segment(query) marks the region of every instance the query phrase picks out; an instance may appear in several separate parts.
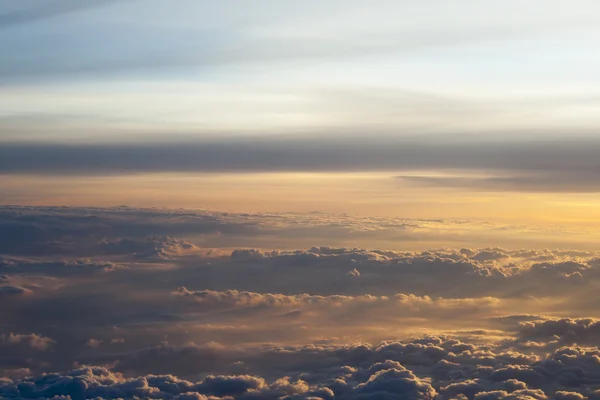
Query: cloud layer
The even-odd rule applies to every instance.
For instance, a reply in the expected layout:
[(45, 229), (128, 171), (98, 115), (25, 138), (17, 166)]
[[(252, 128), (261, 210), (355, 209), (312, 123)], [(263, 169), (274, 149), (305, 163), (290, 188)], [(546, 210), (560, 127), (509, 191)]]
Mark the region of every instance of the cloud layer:
[[(103, 367), (85, 366), (65, 372), (22, 378), (4, 379), (0, 384), (0, 393), (7, 398), (56, 398), (53, 396), (68, 396), (72, 399), (103, 398), (136, 398), (201, 399), (210, 398), (265, 399), (322, 398), (360, 399), (371, 398), (401, 399), (594, 399), (599, 395), (595, 388), (600, 382), (600, 371), (597, 360), (600, 354), (597, 348), (562, 347), (543, 357), (524, 354), (495, 345), (477, 345), (440, 337), (429, 337), (406, 342), (386, 342), (375, 346), (360, 344), (337, 347), (323, 346), (275, 348), (255, 354), (245, 360), (249, 363), (260, 361), (263, 366), (282, 377), (271, 379), (243, 373), (215, 375), (209, 374), (198, 380), (181, 379), (173, 375), (160, 375), (150, 374), (134, 377), (128, 377)], [(182, 357), (179, 353), (173, 352), (163, 357)], [(247, 368), (246, 362), (237, 362), (238, 368)]]
[(321, 246), (269, 250), (261, 247), (206, 246), (206, 238), (246, 240), (250, 237), (287, 235), (290, 244), (308, 232), (339, 232), (361, 235), (379, 231), (397, 232), (443, 225), (444, 221), (399, 220), (313, 214), (242, 214), (184, 210), (11, 207), (3, 207), (0, 231), (4, 237), (0, 259), (0, 397), (19, 399), (51, 398), (92, 399), (98, 398), (237, 399), (319, 398), (324, 399), (562, 399), (597, 398), (600, 385), (598, 291), (600, 280), (600, 253), (595, 251), (550, 249), (458, 248), (407, 251)]
[(384, 138), (375, 142), (365, 141), (358, 136), (345, 138), (331, 136), (318, 139), (294, 137), (280, 138), (263, 137), (211, 140), (173, 144), (162, 143), (132, 144), (50, 144), (6, 143), (0, 151), (0, 173), (62, 174), (67, 175), (173, 171), (188, 172), (357, 171), (434, 171), (439, 172), (460, 170), (478, 173), (492, 172), (499, 176), (489, 178), (444, 178), (410, 177), (404, 180), (425, 184), (440, 184), (491, 190), (593, 192), (598, 190), (598, 173), (600, 165), (596, 157), (600, 144), (595, 138), (584, 138), (575, 142), (569, 140), (513, 139), (509, 141), (465, 139), (449, 143), (434, 137), (420, 140)]

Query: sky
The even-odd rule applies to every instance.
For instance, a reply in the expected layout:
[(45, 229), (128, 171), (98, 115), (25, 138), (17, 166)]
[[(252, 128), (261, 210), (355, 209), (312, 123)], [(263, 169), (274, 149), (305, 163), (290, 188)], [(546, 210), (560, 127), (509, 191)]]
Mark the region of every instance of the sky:
[(526, 220), (533, 224), (596, 224), (599, 163), (596, 159), (600, 90), (597, 75), (600, 60), (595, 49), (600, 37), (598, 6), (594, 1), (473, 2), (343, 1), (263, 1), (250, 7), (228, 2), (182, 1), (176, 6), (160, 0), (79, 1), (61, 0), (42, 5), (34, 1), (4, 1), (0, 18), (2, 63), (0, 67), (0, 171), (6, 184), (0, 200), (3, 204), (94, 206), (119, 205), (224, 209), (235, 211), (329, 212), (414, 218), (456, 218), (486, 220)]
[(600, 54), (600, 3), (592, 0), (426, 0), (320, 1), (88, 0), (2, 0), (0, 8), (0, 399), (238, 399), (529, 400), (600, 399), (600, 248)]

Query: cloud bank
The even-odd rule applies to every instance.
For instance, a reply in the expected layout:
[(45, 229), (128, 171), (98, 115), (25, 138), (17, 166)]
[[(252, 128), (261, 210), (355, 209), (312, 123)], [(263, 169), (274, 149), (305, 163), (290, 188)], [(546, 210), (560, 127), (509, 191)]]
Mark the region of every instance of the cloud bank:
[[(506, 172), (524, 176), (514, 180), (498, 178), (481, 182), (489, 184), (523, 186), (545, 183), (549, 191), (549, 173), (555, 176), (554, 183), (559, 185), (568, 176), (583, 184), (597, 182), (594, 177), (600, 167), (596, 156), (600, 143), (594, 138), (582, 138), (577, 141), (568, 140), (512, 139), (507, 141), (472, 139), (455, 140), (452, 144), (435, 137), (420, 139), (384, 137), (377, 141), (365, 141), (358, 136), (338, 137), (332, 135), (323, 137), (263, 137), (220, 139), (205, 139), (200, 141), (177, 144), (170, 143), (104, 144), (57, 144), (5, 143), (0, 151), (0, 173), (69, 174), (99, 174), (168, 171), (219, 172), (229, 171), (242, 172), (287, 171), (340, 171), (465, 170)], [(477, 181), (458, 181), (463, 185)]]
[[(284, 233), (292, 244), (307, 232), (331, 231), (334, 225), (340, 232), (405, 231), (443, 222), (386, 220), (322, 214), (241, 214), (185, 210), (114, 208), (3, 207), (0, 228), (4, 239), (0, 257), (0, 397), (11, 399), (65, 398), (78, 399), (154, 398), (167, 399), (587, 399), (599, 398), (600, 372), (598, 289), (600, 282), (600, 253), (590, 250), (478, 248), (466, 247), (408, 251), (326, 246), (268, 249), (264, 247), (206, 246), (206, 236), (242, 238)], [(302, 226), (299, 236), (291, 235), (290, 226)]]

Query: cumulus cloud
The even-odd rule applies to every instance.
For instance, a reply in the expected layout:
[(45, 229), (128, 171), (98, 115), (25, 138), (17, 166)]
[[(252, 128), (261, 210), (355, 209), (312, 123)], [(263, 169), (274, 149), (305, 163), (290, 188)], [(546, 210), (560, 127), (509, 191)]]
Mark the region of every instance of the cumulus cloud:
[(357, 297), (345, 296), (318, 296), (306, 294), (289, 295), (265, 293), (256, 293), (244, 291), (230, 290), (224, 292), (220, 292), (208, 290), (198, 291), (190, 291), (183, 286), (173, 293), (178, 296), (191, 297), (198, 302), (202, 304), (217, 305), (222, 304), (230, 306), (252, 307), (253, 306), (272, 306), (276, 307), (308, 305), (321, 305), (321, 304), (334, 306), (352, 302), (361, 302), (368, 303), (382, 301), (388, 301), (388, 297), (379, 297), (367, 295)]
[(43, 351), (47, 350), (55, 343), (52, 339), (35, 334), (28, 334), (28, 335), (9, 333), (11, 334), (0, 336), (0, 345), (9, 346), (19, 344), (23, 344), (33, 349)]
[[(394, 325), (403, 324), (407, 327), (420, 324), (410, 319), (417, 318), (422, 326), (435, 326), (434, 319), (439, 327), (457, 323), (460, 319), (464, 323), (493, 315), (504, 306), (501, 299), (491, 297), (450, 299), (408, 294), (397, 294), (390, 296), (376, 296), (367, 294), (355, 296), (341, 295), (311, 295), (306, 293), (289, 295), (274, 293), (262, 293), (232, 290), (222, 291), (204, 290), (194, 291), (181, 287), (172, 293), (177, 297), (185, 298), (197, 306), (189, 307), (188, 314), (195, 320), (220, 312), (218, 319), (225, 330), (228, 326), (246, 329), (246, 333), (250, 338), (252, 331), (271, 330), (285, 319), (290, 326), (300, 327), (300, 333), (309, 327), (312, 335), (328, 335), (332, 329), (351, 335), (385, 336), (383, 329), (399, 329)], [(277, 335), (281, 338), (292, 337), (299, 333), (292, 330), (288, 332), (282, 331)], [(191, 328), (206, 330), (210, 327), (202, 323)], [(376, 331), (369, 334), (369, 328)], [(214, 330), (217, 326), (210, 325)], [(361, 323), (364, 327), (361, 333)]]
[(442, 338), (430, 337), (407, 342), (390, 342), (375, 346), (361, 345), (338, 347), (288, 347), (237, 355), (245, 358), (244, 364), (260, 363), (263, 370), (277, 371), (278, 377), (244, 374), (210, 374), (199, 380), (183, 379), (176, 376), (147, 374), (136, 377), (128, 377), (103, 367), (84, 367), (63, 373), (11, 379), (0, 382), (0, 395), (11, 398), (50, 397), (60, 395), (75, 398), (130, 398), (136, 396), (147, 398), (200, 398), (213, 396), (219, 398), (230, 396), (236, 399), (267, 399), (294, 396), (330, 399), (381, 398), (416, 399), (455, 398), (546, 399), (595, 398), (595, 385), (600, 384), (598, 351), (574, 347), (563, 347), (544, 357), (536, 357), (510, 352), (497, 346), (471, 344)]
[[(267, 283), (273, 280), (289, 282), (286, 290), (293, 288), (293, 292), (311, 292), (321, 294), (343, 294), (354, 295), (367, 293), (391, 296), (399, 291), (413, 293), (421, 296), (435, 293), (444, 297), (474, 297), (485, 296), (504, 297), (510, 293), (511, 297), (546, 296), (549, 287), (559, 287), (563, 294), (581, 292), (582, 285), (592, 290), (593, 282), (600, 279), (599, 270), (594, 264), (587, 264), (593, 257), (586, 258), (547, 253), (553, 260), (539, 263), (539, 253), (526, 256), (527, 252), (496, 249), (469, 250), (473, 254), (448, 250), (417, 252), (406, 252), (335, 248), (315, 248), (307, 250), (270, 252), (264, 253), (255, 249), (235, 250), (229, 259), (225, 257), (211, 259), (212, 266), (207, 267), (213, 275), (209, 279), (234, 271), (239, 275), (222, 277), (230, 282), (230, 286), (253, 292), (269, 291), (274, 286)], [(354, 270), (359, 271), (360, 279), (353, 283), (347, 280), (340, 280), (340, 276)], [(529, 284), (533, 278), (537, 284)], [(353, 271), (351, 276), (358, 277)]]
[(357, 269), (355, 268), (353, 269), (346, 274), (351, 277), (356, 278), (360, 277), (360, 271)]
[(429, 223), (421, 221), (362, 219), (324, 215), (249, 215), (180, 210), (16, 208), (1, 208), (0, 231), (12, 252), (0, 257), (0, 377), (0, 398), (39, 398), (61, 396), (76, 398), (228, 398), (251, 399), (299, 398), (346, 399), (373, 398), (593, 398), (600, 381), (596, 304), (600, 299), (596, 289), (600, 279), (600, 252), (582, 250), (481, 248), (471, 247), (408, 251), (322, 246), (276, 249), (239, 246), (214, 247), (201, 245), (208, 236), (277, 234), (295, 226), (330, 229), (335, 224), (349, 230), (370, 232), (387, 224), (397, 231), (419, 229)]
[(104, 239), (98, 244), (101, 251), (107, 254), (132, 254), (139, 259), (168, 259), (172, 257), (189, 254), (199, 250), (197, 246), (184, 240), (167, 236), (165, 237), (148, 237), (142, 240), (128, 239), (118, 239), (116, 240)]
[(56, 348), (57, 342), (50, 338), (43, 335), (34, 333), (24, 334), (10, 332), (0, 334), (0, 361), (0, 382), (3, 376), (16, 377), (20, 377), (23, 375), (29, 375), (37, 371), (43, 370), (47, 365), (47, 360), (53, 358), (53, 352)]
[(521, 341), (535, 341), (549, 342), (561, 344), (592, 344), (596, 345), (600, 340), (600, 321), (592, 318), (564, 318), (560, 319), (548, 319), (520, 322), (519, 327), (518, 336)]

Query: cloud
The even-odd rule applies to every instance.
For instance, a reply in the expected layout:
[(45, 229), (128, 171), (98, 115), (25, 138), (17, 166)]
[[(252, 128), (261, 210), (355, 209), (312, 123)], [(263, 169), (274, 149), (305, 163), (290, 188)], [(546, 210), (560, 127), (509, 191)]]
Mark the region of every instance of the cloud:
[[(45, 277), (54, 276), (73, 276), (92, 273), (113, 271), (124, 267), (124, 265), (109, 261), (94, 260), (86, 259), (64, 260), (42, 260), (28, 259), (4, 257), (0, 256), (0, 272), (8, 273), (14, 276), (21, 275), (27, 276), (34, 275)], [(15, 289), (6, 289), (10, 291)]]
[(436, 394), (435, 389), (427, 382), (422, 381), (411, 372), (403, 368), (401, 369), (391, 369), (381, 370), (370, 376), (368, 381), (357, 386), (354, 390), (361, 395), (368, 395), (360, 397), (367, 399), (374, 398), (385, 398), (401, 400), (416, 399), (433, 400)]
[[(41, 334), (32, 333), (28, 334), (23, 334), (10, 332), (0, 334), (0, 352), (2, 355), (0, 362), (0, 383), (2, 380), (2, 376), (9, 376), (20, 377), (24, 374), (28, 376), (43, 369), (49, 365), (48, 360), (53, 358), (57, 343), (55, 340)], [(5, 331), (4, 327), (0, 332)], [(2, 397), (1, 390), (0, 397)]]
[(291, 295), (264, 293), (256, 293), (244, 291), (230, 290), (224, 292), (220, 292), (208, 290), (198, 291), (191, 291), (181, 286), (174, 294), (178, 296), (191, 297), (199, 303), (213, 306), (221, 304), (232, 306), (250, 307), (261, 306), (275, 307), (309, 305), (320, 305), (322, 304), (334, 306), (350, 302), (364, 302), (369, 303), (383, 301), (388, 301), (388, 297), (379, 297), (367, 295), (358, 297), (342, 296), (317, 296), (305, 294)]
[(244, 374), (210, 374), (199, 380), (186, 380), (169, 374), (161, 375), (148, 374), (130, 378), (103, 367), (83, 367), (60, 374), (49, 374), (0, 382), (0, 394), (10, 398), (64, 396), (69, 395), (73, 398), (107, 398), (140, 396), (146, 398), (194, 398), (231, 396), (236, 399), (266, 399), (293, 396), (349, 399), (362, 398), (433, 399), (440, 395), (444, 398), (495, 398), (508, 399), (583, 398), (594, 395), (594, 385), (600, 384), (600, 376), (597, 364), (598, 350), (588, 350), (576, 347), (563, 347), (542, 358), (506, 358), (498, 347), (464, 343), (432, 337), (406, 342), (385, 343), (379, 346), (358, 345), (342, 347), (280, 348), (282, 364), (267, 357), (268, 353), (258, 353), (245, 360), (244, 364), (252, 362), (251, 357), (257, 357), (264, 369), (285, 368), (291, 361), (296, 363), (294, 370), (280, 371), (283, 376), (273, 378)]
[[(202, 69), (252, 64), (263, 66), (275, 63), (316, 61), (367, 56), (382, 53), (408, 54), (418, 50), (469, 43), (513, 36), (519, 38), (532, 32), (544, 32), (557, 26), (553, 19), (565, 20), (565, 10), (548, 20), (539, 20), (537, 15), (523, 13), (508, 27), (495, 18), (497, 13), (486, 10), (475, 11), (487, 22), (474, 24), (459, 12), (451, 15), (450, 19), (461, 23), (444, 24), (435, 7), (423, 13), (422, 9), (387, 3), (380, 10), (364, 9), (362, 5), (316, 4), (310, 6), (258, 7), (243, 19), (237, 12), (226, 12), (219, 6), (209, 7), (187, 3), (181, 10), (147, 9), (143, 16), (152, 20), (159, 18), (165, 21), (182, 20), (187, 23), (186, 15), (195, 13), (194, 30), (181, 23), (177, 28), (163, 26), (157, 30), (131, 20), (127, 25), (114, 14), (141, 14), (144, 10), (134, 2), (132, 7), (125, 6), (113, 13), (102, 13), (105, 23), (82, 16), (86, 30), (79, 27), (74, 18), (66, 19), (61, 28), (78, 27), (79, 38), (63, 37), (51, 58), (43, 50), (42, 43), (34, 43), (18, 33), (13, 37), (25, 43), (24, 53), (35, 55), (43, 61), (37, 66), (30, 57), (14, 57), (14, 48), (7, 46), (10, 57), (1, 74), (13, 78), (71, 76), (80, 73), (94, 76), (123, 71), (146, 71), (155, 69), (191, 66)], [(108, 1), (92, 1), (90, 5), (81, 5), (73, 0), (62, 1), (2, 14), (0, 28), (8, 28), (103, 4)], [(81, 43), (99, 42), (99, 34), (115, 44), (110, 49), (100, 48), (86, 49)], [(410, 24), (397, 27), (388, 17), (403, 13), (408, 21), (421, 21), (414, 25)], [(581, 24), (583, 17), (576, 13), (567, 15), (566, 20)], [(117, 42), (115, 38), (122, 37), (126, 32), (134, 39)], [(352, 17), (356, 14), (361, 15), (362, 26), (357, 26)], [(304, 33), (307, 22), (314, 28), (310, 36)], [(66, 62), (67, 57), (77, 55), (77, 62)], [(321, 15), (336, 15), (326, 21), (321, 20)], [(320, 10), (308, 16), (307, 9)], [(50, 24), (42, 26), (47, 29), (55, 27)], [(215, 17), (220, 21), (217, 27), (214, 23)], [(431, 29), (421, 28), (428, 23)], [(146, 39), (151, 43), (143, 43), (142, 38)], [(448, 9), (441, 13), (446, 17)]]
[(124, 207), (116, 208), (23, 207), (13, 206), (1, 206), (0, 211), (0, 253), (23, 255), (27, 257), (49, 255), (85, 256), (111, 253), (115, 254), (138, 253), (142, 256), (161, 256), (178, 254), (193, 250), (192, 245), (185, 240), (172, 237), (172, 235), (235, 234), (249, 234), (256, 231), (256, 223), (240, 216), (240, 218), (230, 217), (225, 213), (197, 211), (142, 209)]
[(354, 269), (348, 272), (347, 275), (353, 278), (357, 278), (360, 277), (360, 271), (358, 269), (354, 268)]
[[(336, 226), (355, 231), (402, 230), (443, 225), (444, 221), (361, 218), (323, 214), (246, 214), (203, 211), (114, 208), (1, 207), (6, 238), (15, 226), (28, 226), (13, 237), (14, 254), (0, 257), (2, 309), (0, 320), (0, 384), (0, 398), (26, 398), (66, 396), (73, 398), (221, 398), (229, 396), (240, 399), (303, 398), (343, 399), (376, 398), (577, 398), (578, 394), (592, 398), (600, 380), (596, 303), (600, 300), (596, 289), (600, 279), (599, 252), (563, 249), (449, 248), (420, 251), (377, 250), (357, 247), (311, 246), (273, 250), (256, 247), (203, 247), (203, 240), (216, 234), (236, 236), (277, 235), (298, 224), (315, 230)], [(41, 251), (52, 242), (61, 242), (61, 252)]]
[(293, 308), (297, 314), (303, 310), (311, 316), (312, 324), (316, 323), (315, 318), (320, 315), (338, 324), (353, 324), (355, 318), (363, 322), (382, 323), (387, 319), (408, 316), (418, 316), (422, 318), (463, 318), (467, 316), (473, 317), (477, 315), (489, 315), (495, 309), (501, 309), (501, 303), (500, 299), (489, 297), (452, 299), (423, 297), (410, 294), (396, 294), (390, 297), (386, 296), (361, 295), (357, 296), (333, 295), (326, 296), (303, 294), (290, 295), (229, 290), (223, 292), (210, 290), (192, 291), (180, 286), (173, 295), (190, 299), (199, 305), (201, 309), (248, 309), (253, 312), (273, 311), (282, 308)]
[(561, 345), (568, 344), (592, 345), (597, 344), (600, 339), (600, 321), (592, 318), (580, 318), (576, 319), (568, 318), (560, 319), (549, 319), (529, 321), (524, 321), (519, 324), (518, 338), (523, 341), (535, 341), (550, 342)]
[(103, 342), (104, 341), (100, 340), (94, 338), (90, 338), (86, 343), (87, 346), (93, 348), (99, 347)]
[[(158, 209), (125, 207), (107, 208), (77, 207), (36, 207), (2, 206), (0, 210), (0, 254), (28, 257), (90, 258), (99, 256), (136, 255), (140, 261), (146, 258), (174, 258), (191, 255), (198, 250), (188, 247), (192, 245), (213, 251), (213, 256), (222, 252), (220, 248), (237, 248), (239, 259), (250, 256), (243, 251), (255, 251), (254, 258), (271, 255), (270, 249), (284, 249), (305, 248), (313, 255), (325, 255), (329, 251), (358, 249), (355, 261), (360, 263), (364, 247), (391, 249), (411, 249), (453, 245), (461, 247), (507, 243), (514, 246), (514, 236), (520, 237), (518, 246), (540, 242), (540, 236), (557, 237), (572, 245), (573, 240), (591, 241), (588, 231), (574, 232), (566, 231), (560, 227), (529, 227), (521, 224), (507, 225), (482, 221), (411, 219), (396, 217), (369, 217), (330, 213), (237, 213), (206, 210)], [(526, 256), (527, 252), (535, 251), (539, 262), (596, 255), (593, 250), (580, 252), (553, 250), (547, 251), (526, 249), (514, 257), (533, 260), (534, 254)], [(511, 257), (505, 250), (493, 247), (485, 251), (499, 251)], [(376, 251), (371, 251), (368, 256), (376, 258)], [(362, 271), (356, 262), (349, 270), (356, 268)], [(321, 243), (330, 246), (313, 247)], [(379, 252), (383, 256), (393, 253)]]
[(7, 297), (22, 295), (31, 292), (28, 289), (16, 286), (6, 285), (2, 285), (4, 286), (0, 286), (0, 299)]
[[(227, 270), (241, 274), (239, 280), (235, 277), (224, 278), (243, 291), (254, 292), (264, 292), (269, 291), (266, 279), (280, 279), (289, 281), (294, 292), (311, 292), (321, 294), (356, 294), (367, 293), (391, 296), (399, 291), (410, 292), (422, 296), (433, 293), (443, 297), (507, 296), (510, 291), (510, 297), (546, 296), (549, 286), (558, 287), (565, 293), (574, 293), (581, 289), (581, 285), (587, 285), (600, 278), (592, 253), (588, 253), (588, 258), (548, 252), (543, 257), (552, 261), (538, 262), (541, 256), (536, 252), (491, 249), (451, 251), (402, 252), (336, 248), (314, 248), (308, 250), (286, 251), (263, 253), (255, 249), (247, 250), (236, 250), (229, 259), (222, 257), (213, 258), (207, 268), (217, 275), (224, 271), (218, 265), (228, 265)], [(347, 280), (341, 281), (339, 277), (355, 269), (360, 271), (360, 278), (354, 284)], [(534, 279), (541, 284), (530, 285), (529, 279)]]
[(167, 237), (148, 237), (142, 240), (130, 239), (116, 239), (118, 240), (103, 239), (99, 244), (99, 250), (107, 254), (134, 254), (137, 259), (168, 259), (175, 256), (180, 256), (193, 253), (199, 250), (197, 246), (184, 240), (165, 236)]
[(34, 334), (22, 335), (24, 334), (15, 334), (11, 333), (9, 334), (0, 336), (0, 345), (9, 346), (19, 344), (24, 344), (32, 349), (43, 351), (47, 350), (56, 342), (49, 338)]
[[(173, 144), (160, 143), (107, 145), (103, 144), (85, 144), (79, 145), (12, 143), (4, 144), (0, 150), (0, 172), (11, 174), (24, 173), (74, 175), (172, 171), (187, 172), (350, 171), (456, 171), (487, 172), (508, 177), (472, 178), (456, 178), (402, 177), (415, 183), (434, 185), (473, 187), (491, 190), (597, 192), (600, 167), (596, 155), (600, 149), (599, 140), (586, 138), (576, 141), (532, 140), (494, 142), (477, 140), (438, 143), (431, 139), (408, 139), (396, 140), (385, 138), (376, 142), (366, 142), (359, 138), (288, 138), (254, 137), (222, 140), (207, 140), (195, 143)], [(559, 166), (555, 160), (562, 160)]]
[(500, 172), (503, 176), (478, 177), (452, 176), (398, 176), (397, 179), (401, 182), (427, 187), (444, 188), (455, 188), (466, 189), (483, 192), (531, 192), (554, 193), (598, 193), (598, 180), (593, 176), (594, 172), (580, 171), (578, 176), (574, 171), (554, 170), (549, 172), (527, 171), (512, 171), (508, 169)]
[(488, 261), (492, 261), (510, 258), (510, 255), (506, 254), (502, 249), (488, 249), (479, 251), (469, 256), (471, 259), (482, 262)]

